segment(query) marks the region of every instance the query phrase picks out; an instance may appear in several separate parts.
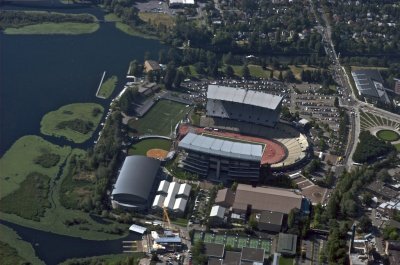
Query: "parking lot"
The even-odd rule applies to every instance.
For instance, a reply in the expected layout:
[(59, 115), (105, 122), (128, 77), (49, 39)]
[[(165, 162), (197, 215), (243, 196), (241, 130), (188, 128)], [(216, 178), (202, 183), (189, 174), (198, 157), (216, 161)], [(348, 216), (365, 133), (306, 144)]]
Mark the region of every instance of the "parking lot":
[(203, 225), (206, 221), (209, 215), (208, 209), (209, 199), (210, 201), (209, 191), (201, 188), (196, 197), (195, 202), (192, 213), (189, 219), (188, 225), (190, 226), (194, 224), (199, 224)]

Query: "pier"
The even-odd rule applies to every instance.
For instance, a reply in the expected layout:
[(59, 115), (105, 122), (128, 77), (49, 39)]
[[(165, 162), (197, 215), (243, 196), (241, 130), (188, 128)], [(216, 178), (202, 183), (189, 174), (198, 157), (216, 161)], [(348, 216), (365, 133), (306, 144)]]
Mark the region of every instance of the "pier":
[(96, 93), (96, 97), (98, 98), (105, 99), (105, 97), (99, 95), (99, 92), (103, 83), (105, 75), (106, 75), (106, 71), (104, 71), (100, 82)]

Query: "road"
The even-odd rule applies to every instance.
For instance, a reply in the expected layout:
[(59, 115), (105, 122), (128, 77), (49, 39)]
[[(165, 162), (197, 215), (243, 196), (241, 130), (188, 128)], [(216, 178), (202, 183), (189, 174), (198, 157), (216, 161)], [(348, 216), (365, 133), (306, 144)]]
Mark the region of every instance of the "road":
[(325, 14), (320, 14), (324, 18), (325, 26), (323, 26), (317, 14), (318, 11), (311, 0), (310, 1), (310, 5), (313, 13), (314, 13), (318, 26), (318, 30), (322, 37), (325, 51), (332, 63), (333, 77), (334, 75), (335, 80), (339, 85), (342, 93), (339, 102), (340, 106), (347, 109), (348, 113), (354, 111), (350, 118), (350, 127), (347, 146), (345, 154), (344, 163), (347, 167), (347, 169), (351, 169), (353, 166), (352, 156), (356, 148), (360, 132), (360, 109), (364, 112), (369, 112), (396, 121), (400, 122), (400, 115), (386, 111), (387, 110), (380, 109), (368, 103), (358, 100), (351, 86), (350, 79), (340, 62), (339, 57), (336, 52), (331, 37), (331, 27), (327, 18), (326, 20)]

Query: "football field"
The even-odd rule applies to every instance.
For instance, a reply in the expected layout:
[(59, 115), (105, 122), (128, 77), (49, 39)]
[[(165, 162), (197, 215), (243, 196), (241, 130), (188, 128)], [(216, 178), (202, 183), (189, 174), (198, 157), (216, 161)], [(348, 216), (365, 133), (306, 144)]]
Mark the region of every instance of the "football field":
[(171, 130), (171, 126), (173, 132), (177, 123), (184, 118), (186, 113), (190, 109), (186, 105), (168, 100), (160, 100), (141, 118), (137, 120), (133, 120), (133, 119), (129, 121), (129, 126), (137, 131), (137, 134), (143, 135), (144, 134), (149, 134), (166, 136), (170, 136)]

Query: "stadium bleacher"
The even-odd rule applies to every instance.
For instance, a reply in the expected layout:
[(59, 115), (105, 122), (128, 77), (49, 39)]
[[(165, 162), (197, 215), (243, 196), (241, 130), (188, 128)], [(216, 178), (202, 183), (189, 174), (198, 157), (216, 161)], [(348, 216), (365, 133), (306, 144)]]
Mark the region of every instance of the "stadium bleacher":
[(287, 124), (279, 123), (273, 128), (247, 122), (242, 122), (234, 120), (212, 117), (208, 117), (202, 116), (200, 123), (201, 127), (206, 127), (220, 129), (228, 131), (240, 133), (246, 135), (259, 137), (274, 140), (282, 144), (287, 149), (287, 155), (285, 159), (278, 163), (271, 165), (272, 168), (288, 167), (296, 163), (306, 157), (306, 153), (309, 147), (307, 137), (294, 128)]

